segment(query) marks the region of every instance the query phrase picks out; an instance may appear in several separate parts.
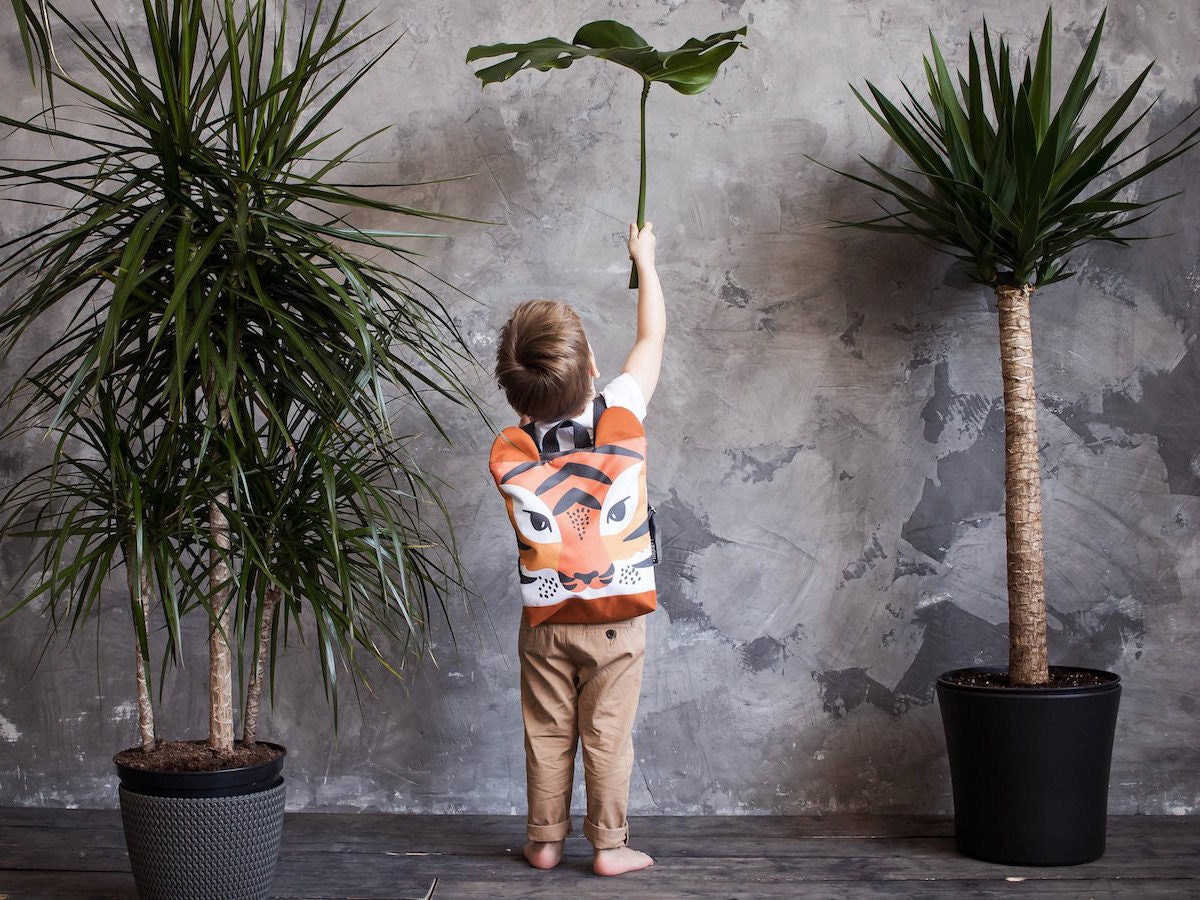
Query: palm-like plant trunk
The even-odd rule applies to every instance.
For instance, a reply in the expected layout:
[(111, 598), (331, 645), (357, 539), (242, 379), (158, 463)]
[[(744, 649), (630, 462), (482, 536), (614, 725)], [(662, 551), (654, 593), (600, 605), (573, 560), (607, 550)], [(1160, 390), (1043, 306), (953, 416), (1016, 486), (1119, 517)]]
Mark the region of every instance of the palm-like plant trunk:
[(1030, 302), (1032, 285), (998, 284), (997, 289), (1005, 419), (1005, 464), (1007, 564), (1010, 642), (1009, 674), (1012, 684), (1046, 684), (1050, 678), (1048, 673), (1044, 579), (1041, 484), (1039, 468)]
[[(137, 640), (136, 673), (139, 734), (142, 749), (147, 752), (154, 749), (156, 743), (153, 706), (151, 696), (147, 649)], [(132, 554), (126, 553), (127, 575), (131, 599), (134, 605), (134, 615), (142, 618), (139, 627), (135, 629), (139, 634), (146, 633), (148, 638), (148, 626), (150, 611), (150, 595), (151, 587), (148, 566), (144, 561), (140, 563), (140, 570), (136, 574), (132, 565), (134, 558)]]
[(210, 537), (212, 544), (209, 559), (209, 598), (210, 610), (209, 659), (210, 664), (209, 679), (210, 710), (209, 725), (209, 746), (220, 752), (230, 752), (233, 748), (232, 660), (230, 646), (231, 624), (228, 603), (230, 588), (230, 572), (228, 562), (228, 552), (230, 548), (229, 522), (222, 508), (228, 504), (228, 492), (221, 492), (209, 508)]
[(258, 719), (263, 685), (265, 680), (267, 659), (270, 652), (273, 617), (281, 597), (279, 588), (272, 586), (266, 590), (263, 612), (258, 635), (255, 670), (247, 695), (243, 726), (243, 743), (249, 745), (256, 743)]

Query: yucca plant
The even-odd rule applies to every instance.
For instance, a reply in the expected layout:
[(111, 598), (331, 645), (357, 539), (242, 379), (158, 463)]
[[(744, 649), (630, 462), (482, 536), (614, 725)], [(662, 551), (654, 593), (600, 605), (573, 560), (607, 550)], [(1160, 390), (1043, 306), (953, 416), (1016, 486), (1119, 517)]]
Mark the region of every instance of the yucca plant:
[[(646, 108), (651, 85), (663, 82), (679, 93), (689, 95), (701, 93), (713, 82), (720, 68), (742, 44), (747, 28), (713, 34), (703, 39), (691, 38), (674, 51), (657, 51), (633, 28), (611, 19), (587, 23), (578, 29), (571, 43), (550, 36), (523, 44), (507, 43), (474, 46), (467, 52), (466, 63), (503, 56), (512, 57), (477, 70), (475, 74), (484, 86), (505, 81), (527, 67), (540, 71), (569, 68), (576, 59), (589, 57), (614, 62), (638, 74), (643, 80), (640, 102), (640, 172), (636, 223), (639, 229), (645, 225), (647, 178), (646, 149)], [(638, 287), (636, 267), (632, 267), (629, 288)]]
[(1030, 307), (1033, 291), (1072, 276), (1070, 253), (1095, 240), (1125, 245), (1135, 238), (1129, 230), (1166, 198), (1139, 199), (1129, 190), (1151, 173), (1196, 146), (1198, 129), (1186, 130), (1169, 148), (1158, 147), (1166, 135), (1130, 150), (1126, 144), (1154, 104), (1125, 121), (1154, 63), (1149, 65), (1087, 126), (1083, 116), (1100, 80), (1094, 71), (1106, 18), (1102, 14), (1057, 105), (1052, 101), (1052, 13), (1047, 11), (1037, 51), (1016, 74), (1007, 40), (994, 41), (984, 23), (981, 57), (973, 36), (968, 45), (968, 72), (951, 74), (931, 31), (932, 58), (923, 61), (929, 96), (921, 100), (904, 84), (906, 99), (897, 104), (868, 81), (869, 97), (851, 90), (909, 161), (901, 174), (865, 159), (874, 175), (840, 173), (884, 194), (896, 205), (875, 218), (840, 223), (887, 233), (915, 235), (968, 263), (975, 279), (994, 290), (997, 298), (1005, 417), (1005, 466), (1008, 596), (1010, 632), (1009, 680), (1018, 686), (1048, 683), (1042, 520)]
[[(370, 51), (381, 32), (364, 29), (339, 0), (315, 3), (299, 25), (288, 20), (288, 5), (252, 0), (143, 0), (139, 36), (130, 38), (97, 3), (86, 20), (48, 0), (12, 0), (32, 67), (52, 99), (45, 113), (27, 121), (0, 116), (6, 130), (55, 143), (56, 159), (0, 163), (0, 186), (42, 209), (42, 223), (0, 245), (0, 287), (9, 297), (0, 312), (0, 354), (36, 349), (8, 398), (9, 432), (47, 428), (56, 438), (48, 466), (8, 494), (7, 534), (34, 539), (36, 586), (14, 603), (45, 602), (53, 621), (77, 625), (100, 605), (107, 581), (123, 566), (129, 574), (144, 748), (154, 745), (150, 683), (153, 612), (163, 616), (167, 655), (181, 652), (181, 617), (202, 608), (209, 622), (210, 746), (222, 757), (234, 748), (233, 671), (253, 662), (246, 711), (251, 718), (279, 637), (305, 616), (313, 622), (327, 693), (335, 699), (339, 657), (357, 682), (356, 646), (385, 661), (394, 647), (376, 641), (398, 637), (420, 649), (433, 602), (460, 585), (454, 545), (438, 537), (449, 527), (436, 482), (423, 474), (390, 428), (392, 402), (444, 437), (434, 398), (478, 408), (460, 372), (472, 360), (447, 310), (422, 283), (412, 253), (396, 244), (428, 234), (359, 228), (347, 217), (356, 210), (389, 219), (433, 216), (367, 191), (401, 185), (346, 182), (346, 165), (371, 134), (336, 148), (331, 114), (392, 45)], [(66, 327), (48, 346), (37, 344), (52, 322)]]

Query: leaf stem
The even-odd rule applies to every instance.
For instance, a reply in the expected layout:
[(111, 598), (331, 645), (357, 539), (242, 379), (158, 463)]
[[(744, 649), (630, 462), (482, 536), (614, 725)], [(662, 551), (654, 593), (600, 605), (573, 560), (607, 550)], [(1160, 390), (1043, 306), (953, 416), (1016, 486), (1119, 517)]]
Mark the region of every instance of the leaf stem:
[(646, 187), (647, 183), (646, 126), (646, 107), (651, 81), (645, 80), (640, 102), (640, 171), (639, 194), (637, 217), (637, 225), (640, 230), (645, 224)]
[[(641, 94), (640, 107), (640, 173), (638, 206), (636, 223), (639, 231), (645, 226), (646, 189), (647, 179), (646, 146), (646, 107), (648, 95), (652, 82), (644, 79), (644, 86)], [(631, 267), (629, 286), (630, 290), (638, 288), (638, 278), (635, 262)]]

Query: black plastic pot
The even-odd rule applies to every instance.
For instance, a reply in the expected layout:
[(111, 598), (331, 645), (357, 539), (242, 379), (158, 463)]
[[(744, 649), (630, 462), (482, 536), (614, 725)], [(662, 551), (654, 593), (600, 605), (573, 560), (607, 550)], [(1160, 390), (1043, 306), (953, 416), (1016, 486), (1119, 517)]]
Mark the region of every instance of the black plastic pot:
[(1111, 757), (1120, 693), (1120, 678), (1115, 673), (1053, 666), (1053, 672), (1086, 672), (1102, 677), (1103, 684), (1081, 687), (984, 687), (956, 684), (956, 674), (1004, 672), (995, 668), (963, 669), (941, 675), (936, 687), (948, 748), (954, 799), (956, 839), (960, 853), (986, 861), (1017, 865), (1052, 866), (1080, 864), (1099, 858), (1105, 850), (1107, 802)]
[[(282, 757), (257, 766), (205, 773), (146, 772), (118, 764), (122, 818), (131, 865), (139, 895), (146, 900), (198, 900), (215, 897), (224, 900), (255, 900), (267, 897), (276, 867), (283, 830), (285, 794)], [(282, 746), (271, 744), (275, 748), (286, 753)]]
[(259, 744), (279, 751), (279, 758), (254, 766), (208, 772), (160, 772), (138, 769), (115, 761), (122, 787), (139, 793), (162, 797), (194, 798), (205, 797), (226, 797), (259, 792), (273, 786), (280, 779), (287, 749), (281, 745), (265, 742)]

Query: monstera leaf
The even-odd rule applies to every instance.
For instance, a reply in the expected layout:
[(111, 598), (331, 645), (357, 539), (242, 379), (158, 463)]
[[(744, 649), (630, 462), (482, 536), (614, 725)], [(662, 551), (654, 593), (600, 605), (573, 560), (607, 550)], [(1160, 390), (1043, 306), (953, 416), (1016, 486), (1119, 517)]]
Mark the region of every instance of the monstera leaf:
[(632, 28), (612, 20), (601, 20), (580, 27), (571, 44), (551, 37), (525, 44), (503, 44), (474, 46), (468, 51), (467, 62), (512, 54), (512, 58), (477, 71), (476, 75), (485, 85), (504, 81), (528, 67), (543, 71), (567, 68), (577, 59), (587, 57), (610, 60), (635, 71), (647, 82), (664, 82), (682, 94), (699, 94), (713, 81), (720, 67), (741, 45), (737, 39), (746, 34), (746, 28), (715, 34), (702, 40), (693, 38), (676, 50), (667, 52), (655, 50)]
[[(650, 85), (661, 81), (683, 95), (699, 94), (712, 83), (720, 67), (742, 44), (740, 40), (746, 33), (746, 28), (714, 34), (704, 39), (690, 39), (674, 51), (658, 51), (632, 28), (613, 20), (601, 20), (584, 25), (577, 31), (572, 43), (549, 37), (523, 44), (506, 43), (471, 47), (466, 58), (467, 62), (512, 55), (509, 59), (480, 69), (475, 73), (484, 86), (505, 81), (525, 68), (543, 71), (568, 68), (577, 59), (588, 57), (612, 61), (636, 72), (644, 80), (640, 110), (640, 174), (637, 222), (639, 229), (645, 222), (646, 175), (645, 111)], [(630, 287), (638, 287), (635, 268), (631, 274)]]

